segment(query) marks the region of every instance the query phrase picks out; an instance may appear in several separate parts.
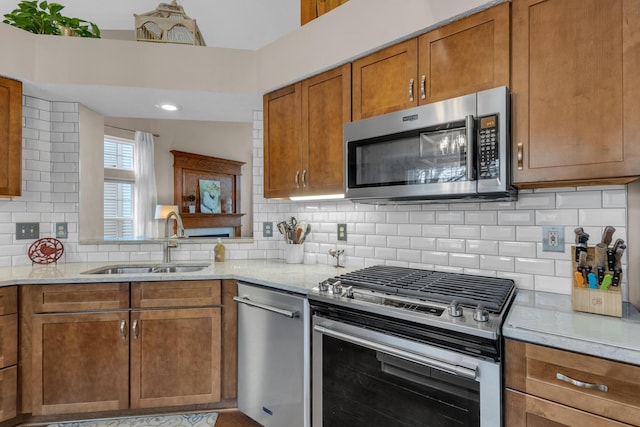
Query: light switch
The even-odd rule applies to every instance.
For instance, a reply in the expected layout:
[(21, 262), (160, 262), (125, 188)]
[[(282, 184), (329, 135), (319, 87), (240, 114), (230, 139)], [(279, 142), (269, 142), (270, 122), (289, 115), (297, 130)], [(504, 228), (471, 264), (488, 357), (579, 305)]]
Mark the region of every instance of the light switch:
[(16, 240), (31, 240), (39, 238), (39, 223), (16, 223)]

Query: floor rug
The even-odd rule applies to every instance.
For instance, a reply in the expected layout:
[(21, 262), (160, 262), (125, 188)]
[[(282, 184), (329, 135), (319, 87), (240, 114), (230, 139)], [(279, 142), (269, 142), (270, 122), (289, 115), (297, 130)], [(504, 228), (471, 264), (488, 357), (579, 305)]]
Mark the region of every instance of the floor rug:
[(68, 422), (51, 424), (47, 427), (213, 427), (216, 422), (218, 413), (194, 413), (192, 414), (179, 414), (160, 416), (126, 417)]

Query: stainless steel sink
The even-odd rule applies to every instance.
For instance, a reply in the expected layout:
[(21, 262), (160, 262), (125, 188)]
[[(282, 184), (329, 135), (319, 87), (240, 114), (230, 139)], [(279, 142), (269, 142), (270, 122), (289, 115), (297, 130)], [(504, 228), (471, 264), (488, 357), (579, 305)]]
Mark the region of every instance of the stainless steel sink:
[(200, 264), (186, 263), (180, 264), (172, 263), (170, 264), (142, 264), (136, 265), (132, 264), (120, 265), (107, 265), (83, 272), (80, 274), (107, 274), (111, 275), (116, 274), (129, 274), (152, 273), (180, 273), (200, 271), (209, 266), (211, 264), (205, 263)]

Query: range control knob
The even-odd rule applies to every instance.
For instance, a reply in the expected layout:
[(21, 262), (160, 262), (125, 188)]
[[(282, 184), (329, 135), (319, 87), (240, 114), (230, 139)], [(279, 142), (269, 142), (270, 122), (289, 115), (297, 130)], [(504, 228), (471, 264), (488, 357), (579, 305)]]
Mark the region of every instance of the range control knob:
[(473, 318), (478, 322), (487, 322), (489, 319), (489, 314), (488, 312), (482, 304), (479, 304), (475, 310), (473, 314)]
[(321, 292), (325, 292), (328, 291), (329, 285), (328, 287), (328, 283), (325, 279), (325, 281), (320, 282), (318, 286), (318, 290)]
[(448, 312), (451, 317), (461, 317), (463, 314), (463, 310), (460, 306), (457, 300), (453, 300), (448, 307)]
[(339, 281), (334, 282), (332, 286), (332, 290), (333, 294), (341, 294), (342, 292), (342, 290), (341, 281), (337, 280)]
[(345, 288), (345, 293), (344, 295), (345, 297), (353, 299), (354, 295), (353, 294), (353, 287), (351, 286), (349, 286)]

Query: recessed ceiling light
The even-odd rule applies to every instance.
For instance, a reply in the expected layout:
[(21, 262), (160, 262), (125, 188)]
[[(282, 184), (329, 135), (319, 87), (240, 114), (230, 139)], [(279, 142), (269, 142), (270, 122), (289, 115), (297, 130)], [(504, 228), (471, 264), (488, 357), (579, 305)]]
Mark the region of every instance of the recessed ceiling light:
[(164, 103), (160, 104), (157, 104), (156, 107), (161, 109), (165, 111), (174, 112), (180, 110), (181, 110), (181, 106), (176, 104)]

